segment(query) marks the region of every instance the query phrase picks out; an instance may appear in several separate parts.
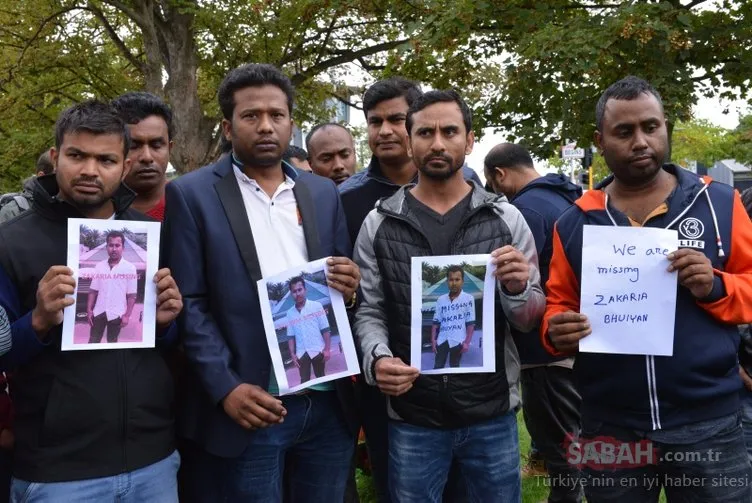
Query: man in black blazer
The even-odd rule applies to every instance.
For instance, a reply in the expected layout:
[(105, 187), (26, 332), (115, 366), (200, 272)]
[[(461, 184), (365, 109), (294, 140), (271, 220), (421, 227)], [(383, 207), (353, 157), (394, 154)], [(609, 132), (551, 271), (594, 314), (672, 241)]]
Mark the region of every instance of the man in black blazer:
[(282, 160), (292, 132), (293, 88), (288, 78), (271, 65), (248, 64), (230, 71), (219, 88), (219, 103), (224, 116), (222, 125), (225, 138), (232, 143), (232, 152), (214, 164), (178, 178), (167, 186), (165, 232), (167, 260), (184, 294), (185, 309), (179, 323), (190, 369), (183, 388), (178, 433), (185, 441), (182, 501), (288, 501), (325, 503), (342, 500), (355, 439), (347, 408), (352, 387), (348, 379), (323, 384), (294, 395), (278, 396), (257, 295), (257, 281), (318, 258), (333, 257), (328, 261), (330, 285), (342, 292), (348, 306), (354, 306), (360, 277), (359, 270), (350, 259), (351, 246), (338, 193), (333, 181), (296, 170)]

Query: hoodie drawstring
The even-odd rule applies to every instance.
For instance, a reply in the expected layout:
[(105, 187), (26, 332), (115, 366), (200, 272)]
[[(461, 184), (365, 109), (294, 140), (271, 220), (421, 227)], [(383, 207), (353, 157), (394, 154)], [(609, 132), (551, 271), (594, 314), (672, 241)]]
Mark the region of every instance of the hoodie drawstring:
[[(708, 191), (709, 184), (703, 180), (703, 186), (694, 197), (688, 206), (673, 220), (664, 228), (669, 229), (678, 221), (691, 209), (700, 196), (704, 193), (708, 203), (713, 221), (719, 258), (724, 258), (725, 254), (724, 250), (716, 213)], [(608, 216), (614, 226), (618, 225), (609, 210), (608, 202), (609, 198), (607, 192), (605, 195), (605, 208)]]

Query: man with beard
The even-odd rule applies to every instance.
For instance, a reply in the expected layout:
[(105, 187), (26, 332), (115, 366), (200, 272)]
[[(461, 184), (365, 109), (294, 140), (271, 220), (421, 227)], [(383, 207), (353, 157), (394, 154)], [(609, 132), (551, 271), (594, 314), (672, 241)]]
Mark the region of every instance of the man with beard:
[(464, 279), (464, 272), (460, 266), (454, 265), (447, 268), (447, 277), (448, 293), (440, 296), (436, 299), (431, 338), (432, 348), (435, 355), (435, 362), (434, 369), (444, 368), (448, 356), (450, 367), (459, 367), (462, 354), (468, 351), (471, 343), (475, 327), (475, 301), (473, 297), (463, 291)]
[[(655, 452), (654, 463), (620, 466), (590, 461), (584, 465), (587, 502), (655, 502), (664, 488), (668, 501), (750, 501), (752, 497), (752, 472), (746, 453), (740, 421), (740, 393), (742, 385), (737, 355), (740, 339), (736, 324), (752, 321), (752, 225), (739, 196), (733, 188), (664, 162), (668, 151), (668, 135), (661, 97), (647, 81), (629, 76), (610, 86), (597, 101), (595, 141), (612, 175), (575, 202), (556, 222), (545, 315), (541, 330), (542, 344), (555, 356), (578, 354), (574, 374), (582, 397), (580, 445), (583, 451), (607, 438), (618, 445), (639, 447), (642, 452)], [(677, 271), (677, 282), (673, 353), (671, 357), (578, 352), (579, 340), (592, 333), (587, 317), (579, 312), (583, 233), (584, 225), (661, 228), (678, 230), (678, 249), (669, 251), (664, 264), (669, 272)], [(678, 482), (691, 473), (692, 483)]]
[[(60, 351), (64, 307), (75, 305), (76, 277), (66, 264), (69, 217), (108, 220), (152, 220), (128, 206), (135, 196), (122, 182), (131, 164), (126, 158), (129, 139), (126, 126), (109, 104), (89, 100), (65, 110), (57, 120), (52, 158), (56, 173), (35, 180), (32, 209), (0, 227), (0, 304), (9, 314), (13, 342), (11, 350), (0, 358), (0, 371), (13, 371), (11, 386), (16, 411), (12, 501), (146, 501), (177, 502), (176, 474), (180, 460), (175, 450), (172, 382), (159, 349), (118, 349), (79, 351)], [(168, 268), (159, 270), (152, 280), (157, 284), (157, 344), (161, 347), (174, 339), (175, 330), (166, 330), (182, 308), (182, 299)]]
[(131, 314), (136, 301), (137, 287), (137, 274), (136, 267), (122, 257), (125, 245), (125, 235), (119, 231), (110, 231), (106, 236), (106, 247), (109, 259), (99, 262), (95, 267), (94, 274), (89, 288), (87, 308), (87, 317), (91, 329), (89, 343), (100, 343), (106, 328), (107, 334), (107, 342), (117, 342), (120, 331), (129, 324)]
[(328, 256), (328, 284), (342, 293), (347, 305), (354, 307), (360, 272), (349, 258), (351, 247), (337, 190), (332, 180), (296, 170), (281, 160), (292, 136), (293, 87), (289, 79), (272, 65), (248, 64), (231, 70), (220, 85), (218, 95), (224, 135), (231, 144), (231, 152), (216, 163), (180, 177), (167, 186), (165, 233), (167, 261), (185, 292), (186, 308), (179, 320), (185, 352), (191, 368), (186, 377), (185, 395), (178, 425), (179, 435), (187, 439), (184, 476), (186, 491), (180, 501), (241, 501), (329, 503), (342, 500), (354, 445), (354, 430), (348, 420), (351, 385), (349, 378), (320, 384), (297, 394), (281, 396), (274, 376), (257, 290), (259, 280)]
[(327, 123), (315, 126), (308, 134), (306, 138), (306, 144), (309, 155), (309, 161), (314, 173), (320, 176), (331, 178), (338, 186), (354, 174), (356, 166), (356, 157), (353, 138), (349, 131), (342, 125), (335, 123)]
[[(379, 199), (392, 196), (404, 184), (418, 182), (418, 170), (408, 151), (408, 133), (404, 125), (409, 107), (423, 94), (417, 83), (400, 77), (395, 77), (376, 82), (367, 89), (363, 97), (363, 107), (367, 123), (367, 137), (372, 156), (368, 167), (345, 180), (339, 187), (351, 242), (355, 243), (364, 220)], [(356, 386), (371, 467), (380, 503), (389, 503), (387, 474), (388, 454), (387, 430), (388, 420), (385, 396), (375, 387), (366, 385), (360, 376), (356, 382)], [(453, 466), (445, 493), (445, 500), (449, 503), (462, 503), (465, 499), (465, 489), (456, 470)], [(465, 178), (481, 183), (477, 175), (473, 170), (463, 166), (462, 173)]]
[[(491, 195), (478, 184), (465, 182), (461, 169), (466, 155), (471, 152), (474, 140), (470, 110), (455, 91), (431, 91), (416, 99), (406, 117), (410, 151), (421, 173), (417, 184), (403, 187), (391, 197), (380, 201), (367, 217), (356, 243), (355, 258), (362, 271), (362, 301), (356, 313), (354, 329), (362, 357), (362, 369), (367, 382), (389, 396), (389, 477), (391, 497), (395, 501), (439, 502), (453, 459), (459, 466), (467, 487), (470, 502), (521, 501), (519, 451), (515, 412), (520, 403), (518, 391), (519, 367), (517, 352), (508, 329), (508, 323), (523, 331), (538, 324), (545, 302), (540, 283), (534, 240), (521, 214), (502, 197)], [(443, 375), (419, 375), (419, 370), (409, 366), (411, 333), (410, 278), (411, 258), (417, 256), (482, 254), (491, 253), (498, 285), (495, 300), (495, 372)]]
[(169, 163), (173, 132), (172, 121), (172, 110), (158, 97), (146, 92), (129, 92), (113, 100), (113, 105), (128, 126), (131, 139), (131, 146), (128, 155), (132, 167), (124, 182), (138, 194), (133, 204), (133, 208), (161, 222), (164, 217), (165, 201), (166, 171)]

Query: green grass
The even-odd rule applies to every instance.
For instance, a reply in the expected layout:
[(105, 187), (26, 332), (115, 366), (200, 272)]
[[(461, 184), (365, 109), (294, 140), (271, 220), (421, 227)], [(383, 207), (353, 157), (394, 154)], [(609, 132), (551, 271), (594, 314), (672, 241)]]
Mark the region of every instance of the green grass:
[[(523, 503), (537, 503), (546, 501), (548, 494), (548, 487), (546, 486), (544, 477), (532, 477), (523, 477), (522, 483)], [(357, 470), (356, 477), (356, 481), (359, 495), (360, 503), (376, 503), (376, 493), (369, 475), (364, 474), (361, 470)], [(524, 466), (529, 452), (530, 442), (530, 437), (522, 419), (521, 412), (517, 417), (519, 436), (521, 458), (520, 465)], [(661, 494), (660, 499), (660, 503), (666, 503), (665, 495)]]

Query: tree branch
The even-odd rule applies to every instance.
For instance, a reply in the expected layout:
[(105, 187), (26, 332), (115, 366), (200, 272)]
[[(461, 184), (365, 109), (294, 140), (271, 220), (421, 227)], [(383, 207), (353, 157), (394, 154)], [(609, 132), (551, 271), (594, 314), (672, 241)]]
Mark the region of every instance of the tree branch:
[(363, 110), (363, 107), (355, 104), (344, 98), (343, 98), (335, 93), (328, 91), (327, 94), (344, 104), (354, 108), (358, 110)]
[(105, 15), (101, 10), (93, 6), (89, 3), (87, 9), (100, 21), (107, 32), (110, 38), (127, 60), (143, 73), (144, 69), (142, 64), (131, 52), (119, 36), (113, 26), (110, 24)]
[(695, 0), (686, 5), (683, 5), (682, 8), (689, 10), (696, 6), (706, 2), (708, 0)]
[(128, 17), (132, 19), (136, 24), (143, 28), (147, 24), (146, 20), (143, 16), (132, 9), (119, 0), (101, 0), (105, 3), (119, 10)]
[(356, 51), (350, 50), (344, 50), (339, 52), (336, 56), (313, 65), (307, 69), (294, 75), (292, 78), (293, 84), (297, 85), (304, 82), (310, 78), (332, 67), (382, 52), (390, 50), (405, 44), (410, 41), (407, 38), (401, 40), (386, 42), (363, 48)]

